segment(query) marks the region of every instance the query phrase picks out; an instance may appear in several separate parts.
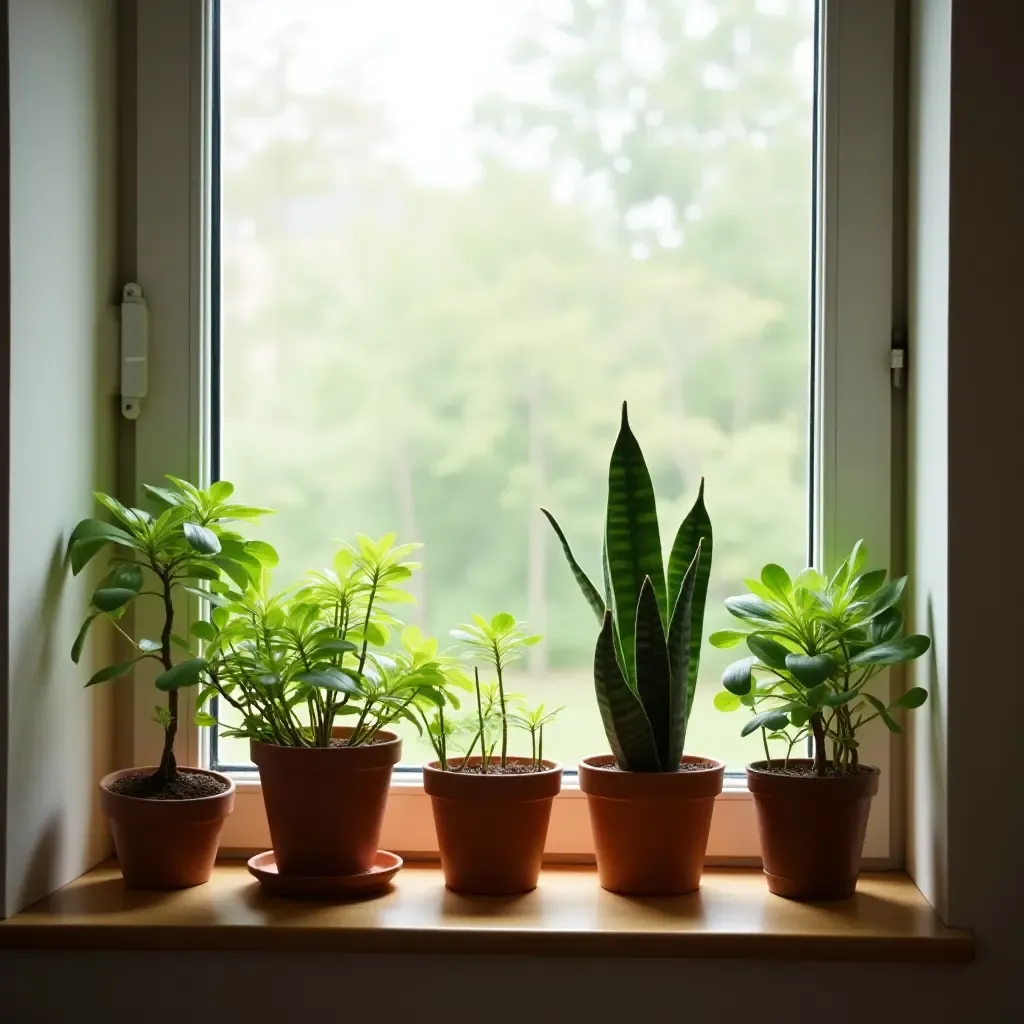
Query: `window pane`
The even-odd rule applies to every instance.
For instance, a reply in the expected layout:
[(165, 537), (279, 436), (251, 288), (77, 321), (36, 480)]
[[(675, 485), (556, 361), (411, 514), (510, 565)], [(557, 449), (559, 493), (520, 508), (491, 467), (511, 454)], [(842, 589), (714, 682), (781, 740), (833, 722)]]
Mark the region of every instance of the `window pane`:
[[(275, 585), (327, 564), (336, 543), (358, 532), (424, 542), (422, 565), (403, 616), (441, 638), (471, 614), (510, 610), (544, 636), (512, 685), (535, 702), (568, 707), (545, 737), (545, 752), (572, 767), (581, 756), (607, 749), (589, 675), (597, 629), (538, 506), (554, 511), (585, 568), (598, 580), (608, 462), (623, 399), (653, 474), (666, 546), (704, 478), (716, 544), (705, 634), (726, 624), (721, 602), (766, 560), (802, 566), (808, 545), (814, 3), (806, 0), (221, 0), (222, 160), (221, 473), (251, 499), (280, 510), (263, 532), (283, 553)], [(705, 648), (687, 748), (741, 765), (756, 754), (756, 741), (738, 739), (740, 717), (716, 713), (711, 702), (731, 654)], [(243, 746), (221, 741), (222, 761), (246, 762)], [(430, 750), (410, 737), (405, 760), (419, 764)]]

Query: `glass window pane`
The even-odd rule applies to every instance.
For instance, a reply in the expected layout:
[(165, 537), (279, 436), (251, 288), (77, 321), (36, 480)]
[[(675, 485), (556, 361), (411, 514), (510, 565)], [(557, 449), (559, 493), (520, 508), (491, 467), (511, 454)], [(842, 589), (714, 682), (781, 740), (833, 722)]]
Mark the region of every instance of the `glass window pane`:
[[(511, 611), (545, 636), (512, 684), (535, 702), (568, 707), (545, 737), (545, 752), (572, 768), (581, 756), (606, 749), (589, 673), (597, 628), (538, 506), (554, 511), (585, 568), (598, 580), (608, 461), (624, 398), (654, 478), (666, 546), (704, 478), (716, 543), (705, 633), (727, 625), (721, 601), (766, 560), (800, 568), (808, 547), (814, 2), (796, 0), (221, 0), (222, 255), (220, 472), (249, 498), (280, 510), (263, 532), (283, 553), (275, 585), (327, 564), (337, 543), (359, 532), (424, 542), (415, 603), (398, 611), (440, 639), (473, 612)], [(686, 748), (741, 765), (754, 755), (752, 741), (738, 738), (740, 719), (713, 710), (720, 672), (733, 653), (705, 648)], [(244, 746), (221, 741), (222, 761), (246, 762)], [(405, 760), (419, 764), (430, 750), (410, 737)]]

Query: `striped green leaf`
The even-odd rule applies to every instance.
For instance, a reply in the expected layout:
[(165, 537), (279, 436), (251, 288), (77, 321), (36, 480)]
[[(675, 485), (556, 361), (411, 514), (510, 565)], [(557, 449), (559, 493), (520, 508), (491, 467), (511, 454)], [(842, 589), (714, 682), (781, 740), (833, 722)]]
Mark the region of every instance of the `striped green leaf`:
[(668, 634), (667, 647), (670, 680), (669, 723), (669, 741), (666, 753), (666, 769), (674, 770), (682, 758), (688, 721), (693, 704), (697, 675), (694, 665), (699, 664), (700, 630), (694, 631), (694, 602), (703, 560), (702, 542), (698, 541), (694, 555), (681, 583)]
[(636, 689), (650, 725), (659, 759), (664, 770), (672, 765), (669, 759), (670, 737), (670, 705), (672, 694), (668, 649), (655, 594), (649, 577), (644, 578), (637, 607), (635, 630), (635, 655)]
[(640, 701), (628, 684), (616, 658), (613, 631), (612, 612), (606, 611), (595, 652), (594, 675), (596, 698), (607, 738), (617, 765), (623, 770), (656, 772), (661, 769), (650, 725)]
[(585, 598), (597, 617), (599, 622), (603, 620), (605, 612), (605, 603), (597, 589), (573, 556), (570, 546), (562, 530), (552, 514), (542, 507), (541, 510), (553, 528), (561, 544), (564, 554), (575, 579)]
[[(651, 579), (663, 624), (668, 622), (668, 608), (660, 538), (653, 485), (639, 445), (628, 424), (626, 403), (623, 403), (621, 427), (610, 460), (606, 536), (608, 563), (616, 626), (623, 653), (628, 654), (634, 650), (635, 615), (644, 576)], [(628, 664), (623, 667), (631, 681), (635, 680), (634, 668)]]

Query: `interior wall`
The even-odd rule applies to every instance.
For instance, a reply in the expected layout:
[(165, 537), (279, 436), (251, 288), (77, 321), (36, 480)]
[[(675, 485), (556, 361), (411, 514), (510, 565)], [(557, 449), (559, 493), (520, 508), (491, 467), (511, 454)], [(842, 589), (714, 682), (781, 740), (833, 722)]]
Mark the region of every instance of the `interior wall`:
[(116, 269), (116, 158), (115, 13), (113, 0), (7, 0), (9, 73), (7, 77), (10, 151), (10, 411), (9, 526), (4, 547), (8, 593), (6, 672), (6, 861), (1, 912), (12, 913), (72, 879), (109, 852), (108, 838), (96, 807), (97, 779), (112, 767), (111, 692), (109, 687), (82, 689), (92, 672), (111, 658), (108, 632), (96, 629), (78, 667), (68, 655), (101, 567), (74, 580), (63, 562), (67, 537), (78, 518), (94, 514), (93, 489), (113, 489), (118, 283)]

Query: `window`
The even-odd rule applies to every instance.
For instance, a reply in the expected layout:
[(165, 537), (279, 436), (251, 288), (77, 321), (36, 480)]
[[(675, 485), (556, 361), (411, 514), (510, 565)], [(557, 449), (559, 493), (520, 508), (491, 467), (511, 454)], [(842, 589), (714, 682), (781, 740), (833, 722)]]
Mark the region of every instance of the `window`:
[[(335, 2), (331, 0), (197, 0), (139, 12), (140, 104), (163, 102), (178, 83), (177, 120), (139, 130), (140, 277), (151, 298), (157, 359), (193, 398), (185, 407), (154, 395), (138, 425), (139, 479), (167, 470), (217, 472), (280, 513), (263, 533), (284, 555), (277, 584), (328, 562), (332, 539), (390, 531), (425, 544), (413, 620), (439, 638), (474, 611), (511, 610), (545, 635), (517, 686), (534, 701), (567, 706), (545, 747), (567, 766), (605, 745), (589, 682), (594, 626), (536, 506), (552, 506), (585, 563), (597, 562), (608, 456), (623, 397), (653, 471), (663, 521), (679, 520), (704, 474), (717, 540), (705, 632), (722, 624), (721, 600), (769, 558), (798, 567), (866, 536), (878, 561), (889, 559), (890, 437), (887, 359), (891, 313), (891, 85), (892, 9), (807, 0), (565, 0)], [(711, 709), (723, 655), (706, 649), (687, 748), (723, 758), (736, 770), (753, 755), (735, 720)], [(713, 853), (741, 857), (757, 850), (740, 774), (716, 818)], [(429, 814), (413, 774), (398, 782), (388, 825), (409, 850), (429, 849)], [(556, 853), (586, 854), (585, 811), (570, 786), (551, 832)], [(245, 769), (245, 749), (193, 735), (194, 756)], [(153, 286), (164, 279), (190, 301), (161, 327)], [(889, 804), (880, 800), (867, 852), (888, 856)], [(176, 253), (156, 252), (155, 230), (172, 231), (173, 207), (187, 228)], [(228, 843), (245, 847), (261, 811), (256, 791)], [(409, 736), (406, 759), (416, 765), (428, 752)], [(889, 763), (883, 736), (874, 760)]]

